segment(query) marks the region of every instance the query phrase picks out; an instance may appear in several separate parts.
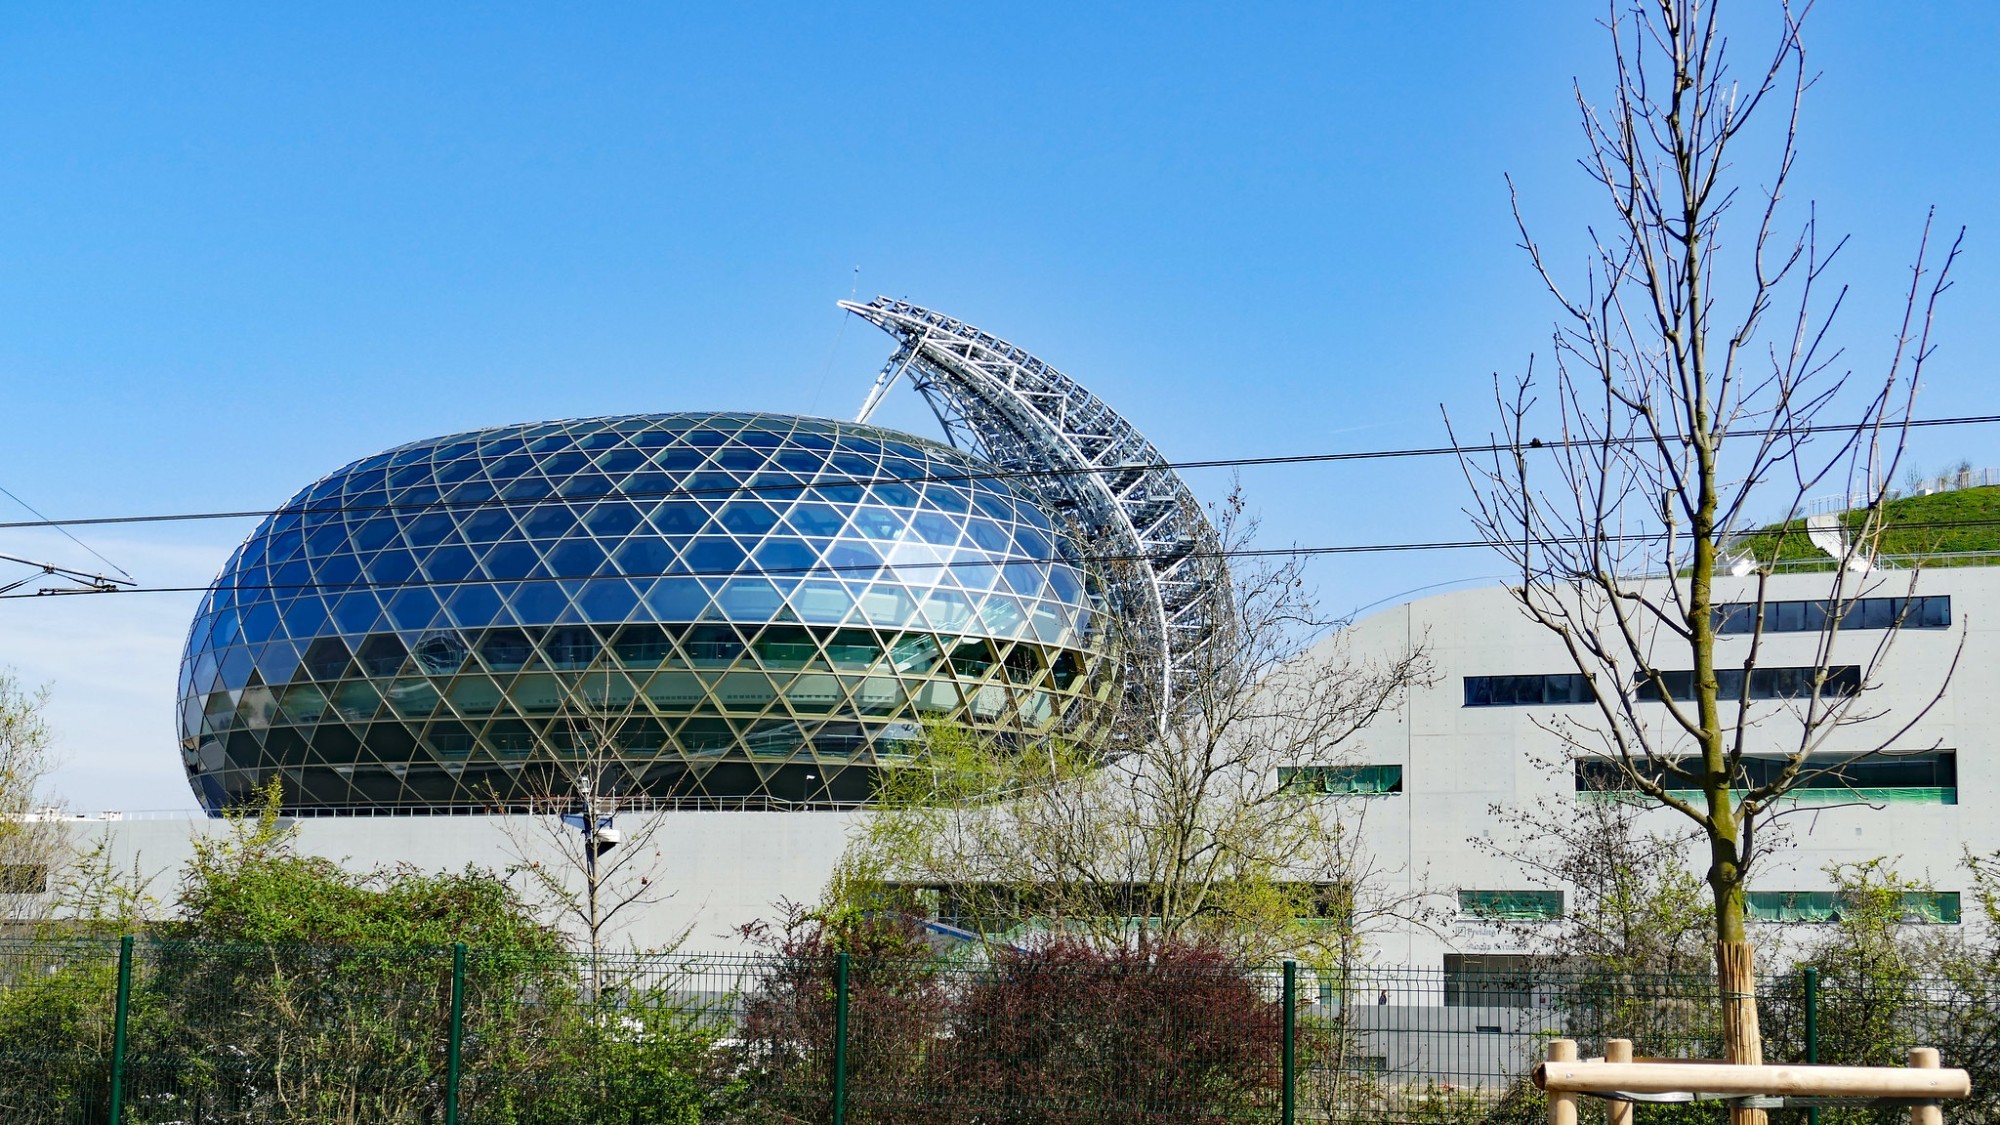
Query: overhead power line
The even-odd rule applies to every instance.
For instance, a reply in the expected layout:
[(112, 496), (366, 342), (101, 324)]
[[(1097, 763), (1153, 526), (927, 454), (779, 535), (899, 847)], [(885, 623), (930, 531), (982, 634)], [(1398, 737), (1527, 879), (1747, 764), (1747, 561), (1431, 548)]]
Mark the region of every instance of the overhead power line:
[[(288, 512), (346, 514), (517, 507), (566, 502), (593, 503), (605, 500), (646, 500), (771, 493), (797, 494), (802, 491), (886, 485), (1032, 479), (1128, 472), (1137, 469), (1189, 470), (1334, 463), (1405, 458), (1474, 455), (1502, 452), (1651, 444), (1649, 440), (1634, 438), (1614, 440), (1535, 440), (1523, 445), (1504, 443), (1171, 461), (1155, 464), (1025, 470), (996, 470), (964, 473), (852, 477), (618, 492), (570, 498), (554, 496), (508, 498), (502, 497), (363, 505), (323, 504), (287, 505), (276, 508), (0, 522), (0, 530), (185, 522), (261, 518)], [(1909, 429), (1999, 423), (2000, 414), (1910, 420)], [(1862, 432), (1876, 427), (1858, 424), (1800, 427), (1790, 432), (1805, 435)], [(1763, 431), (1745, 431), (1730, 437), (1762, 436)]]
[[(716, 570), (681, 570), (582, 576), (553, 575), (499, 578), (476, 575), (450, 579), (361, 580), (348, 582), (230, 583), (227, 588), (240, 591), (343, 591), (598, 582), (673, 578), (718, 579), (773, 577), (838, 577), (844, 574), (872, 574), (884, 571), (919, 571), (1076, 562), (1061, 556), (1011, 555), (987, 558), (841, 564)], [(1317, 556), (1494, 548), (1496, 544), (1483, 539), (1233, 549), (1199, 554), (1228, 559)], [(1667, 539), (1666, 531), (1601, 539), (1594, 537), (1555, 537), (1537, 540), (1532, 547), (1579, 545), (1588, 543), (1639, 544)], [(1884, 523), (1884, 530), (1949, 529), (2000, 527), (2000, 519), (1897, 521)], [(204, 593), (212, 586), (149, 586), (117, 590), (123, 593)], [(1092, 563), (1134, 563), (1152, 561), (1152, 555), (1091, 555)], [(0, 600), (42, 596), (40, 592), (0, 594)]]

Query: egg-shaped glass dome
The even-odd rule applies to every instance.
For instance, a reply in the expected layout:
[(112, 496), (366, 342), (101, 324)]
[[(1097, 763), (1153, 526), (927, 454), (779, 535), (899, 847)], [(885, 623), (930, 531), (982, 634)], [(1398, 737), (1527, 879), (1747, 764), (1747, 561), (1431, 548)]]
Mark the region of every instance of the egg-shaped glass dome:
[(824, 804), (866, 800), (879, 758), (906, 752), (927, 718), (995, 732), (1101, 738), (1118, 666), (1105, 655), (1093, 586), (1049, 516), (975, 459), (942, 444), (870, 426), (767, 413), (680, 413), (597, 418), (501, 427), (416, 442), (355, 462), (305, 489), (259, 526), (228, 562), (195, 616), (181, 669), (180, 726), (184, 763), (198, 799), (211, 810), (240, 803), (274, 777), (292, 812), (505, 807), (567, 791), (585, 762), (604, 766), (599, 789), (671, 800)]

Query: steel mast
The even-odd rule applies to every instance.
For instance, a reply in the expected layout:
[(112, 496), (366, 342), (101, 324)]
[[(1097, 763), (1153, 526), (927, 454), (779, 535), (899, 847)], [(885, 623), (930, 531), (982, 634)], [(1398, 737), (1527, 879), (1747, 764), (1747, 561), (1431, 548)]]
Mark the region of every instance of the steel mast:
[(1232, 592), (1219, 535), (1201, 506), (1157, 449), (1125, 419), (1085, 388), (1025, 350), (949, 316), (879, 295), (867, 304), (841, 300), (840, 307), (882, 328), (900, 345), (878, 376), (855, 421), (864, 423), (904, 372), (930, 405), (953, 445), (975, 452), (1002, 470), (1025, 474), (1015, 483), (1076, 527), (1087, 551), (1118, 563), (1105, 570), (1131, 642), (1138, 645), (1134, 667), (1148, 682), (1137, 686), (1163, 726), (1188, 685), (1204, 675), (1203, 662), (1234, 619)]

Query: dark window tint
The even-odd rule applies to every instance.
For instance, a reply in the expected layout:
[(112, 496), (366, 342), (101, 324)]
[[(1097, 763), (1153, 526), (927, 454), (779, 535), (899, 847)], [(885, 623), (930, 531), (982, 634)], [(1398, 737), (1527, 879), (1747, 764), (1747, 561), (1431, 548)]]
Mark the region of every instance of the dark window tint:
[(1527, 675), (1466, 677), (1464, 681), (1465, 706), (1556, 705), (1564, 705), (1590, 702), (1592, 698), (1589, 679), (1578, 673), (1556, 673)]
[[(1803, 698), (1813, 693), (1815, 682), (1823, 673), (1825, 678), (1818, 688), (1822, 697), (1831, 698), (1852, 695), (1860, 690), (1859, 667), (1850, 665), (1827, 667), (1773, 667), (1752, 669), (1749, 675), (1748, 698), (1754, 700)], [(1667, 697), (1679, 701), (1694, 699), (1694, 674), (1688, 670), (1670, 670), (1659, 673)], [(1744, 670), (1740, 668), (1717, 669), (1718, 699), (1724, 702), (1743, 698), (1745, 689)], [(1634, 686), (1643, 695), (1658, 699), (1658, 692), (1651, 684), (1642, 682)]]
[[(1902, 628), (1947, 628), (1951, 621), (1950, 597), (1943, 595), (1913, 597), (1873, 597), (1848, 600), (1844, 617), (1822, 600), (1767, 601), (1763, 607), (1765, 633), (1818, 632), (1825, 627), (1829, 616), (1840, 616), (1843, 629), (1880, 630), (1892, 627), (1900, 620)], [(1723, 635), (1750, 634), (1757, 629), (1757, 607), (1755, 603), (1725, 603), (1714, 607), (1716, 633)]]
[[(1884, 753), (1857, 757), (1834, 754), (1810, 755), (1805, 762), (1796, 790), (1948, 790), (1956, 788), (1956, 751), (1942, 750), (1917, 753)], [(1587, 758), (1575, 762), (1575, 787), (1578, 792), (1625, 790), (1633, 786), (1617, 762), (1600, 758)], [(1733, 786), (1745, 789), (1770, 783), (1780, 775), (1788, 760), (1778, 757), (1746, 756)], [(1656, 777), (1669, 789), (1686, 787), (1687, 783), (1660, 772)], [(1683, 769), (1698, 769), (1698, 761), (1683, 762)]]

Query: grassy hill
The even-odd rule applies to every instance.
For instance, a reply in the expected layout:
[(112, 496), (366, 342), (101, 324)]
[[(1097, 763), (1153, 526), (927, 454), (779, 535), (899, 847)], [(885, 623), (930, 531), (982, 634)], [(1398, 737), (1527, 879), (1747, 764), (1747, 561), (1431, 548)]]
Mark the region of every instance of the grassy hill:
[[(1891, 500), (1885, 506), (1887, 522), (1879, 552), (1885, 556), (1931, 555), (2000, 551), (2000, 485), (1957, 490)], [(1831, 560), (1808, 541), (1804, 520), (1767, 526), (1752, 534), (1741, 545), (1760, 560)], [(1851, 533), (1862, 524), (1863, 513), (1850, 512), (1843, 515)]]

